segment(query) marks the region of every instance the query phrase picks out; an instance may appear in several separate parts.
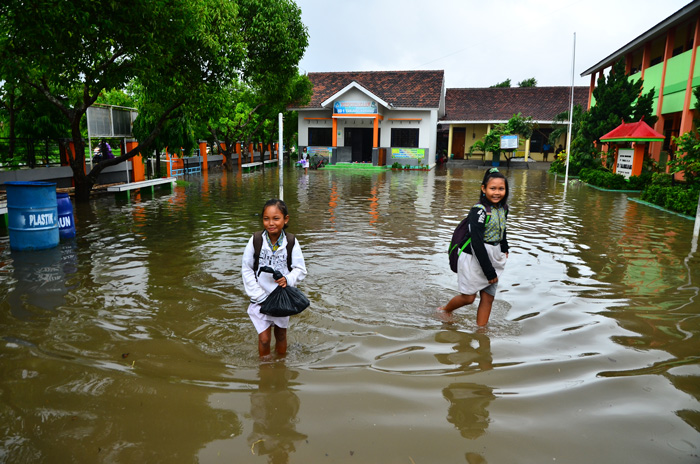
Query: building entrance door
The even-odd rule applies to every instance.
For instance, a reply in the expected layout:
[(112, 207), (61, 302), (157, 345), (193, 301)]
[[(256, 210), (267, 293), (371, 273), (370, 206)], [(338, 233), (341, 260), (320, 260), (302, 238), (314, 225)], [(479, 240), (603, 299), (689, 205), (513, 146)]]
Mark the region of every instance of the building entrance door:
[(465, 147), (465, 140), (466, 128), (453, 128), (452, 148), (452, 152), (455, 159), (464, 159)]
[(352, 162), (372, 162), (373, 129), (369, 128), (345, 128), (344, 139), (344, 145), (352, 147)]

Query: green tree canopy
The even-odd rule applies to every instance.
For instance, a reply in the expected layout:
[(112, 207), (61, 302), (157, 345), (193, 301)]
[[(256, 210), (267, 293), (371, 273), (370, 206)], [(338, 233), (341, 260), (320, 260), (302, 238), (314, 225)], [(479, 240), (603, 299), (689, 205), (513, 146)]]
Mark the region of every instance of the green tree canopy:
[(536, 87), (537, 85), (537, 81), (533, 76), (532, 78), (526, 79), (518, 83), (518, 87)]
[(490, 86), (490, 88), (510, 88), (511, 86), (511, 79), (509, 78), (504, 81)]
[[(84, 0), (36, 2), (9, 0), (0, 4), (0, 75), (4, 80), (13, 79), (34, 89), (58, 109), (68, 123), (75, 151), (70, 161), (73, 169), (77, 199), (86, 200), (99, 172), (107, 166), (121, 162), (148, 148), (168, 119), (182, 117), (185, 108), (238, 78), (255, 88), (274, 89), (277, 81), (276, 74), (293, 75), (306, 43), (306, 30), (300, 20), (300, 12), (294, 3), (288, 0), (265, 1), (261, 0), (156, 0), (125, 3), (102, 0)], [(150, 113), (144, 125), (149, 135), (139, 139), (139, 147), (115, 159), (100, 162), (86, 175), (83, 170), (85, 152), (80, 125), (86, 111), (106, 89), (122, 89), (133, 79), (147, 91)], [(300, 32), (303, 39), (294, 40)], [(290, 14), (297, 21), (288, 21)]]

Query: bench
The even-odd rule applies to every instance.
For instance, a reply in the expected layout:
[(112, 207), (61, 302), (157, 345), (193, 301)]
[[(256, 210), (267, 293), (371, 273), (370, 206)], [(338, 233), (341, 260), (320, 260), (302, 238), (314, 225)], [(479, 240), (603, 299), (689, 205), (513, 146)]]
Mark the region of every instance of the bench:
[(148, 187), (153, 188), (154, 186), (168, 184), (171, 186), (177, 180), (173, 177), (166, 178), (160, 178), (147, 180), (138, 182), (126, 183), (108, 187), (106, 191), (113, 193), (118, 193), (129, 192), (129, 191)]
[(264, 163), (265, 165), (270, 164), (274, 164), (278, 163), (278, 160), (276, 159), (272, 159), (274, 160), (265, 160)]
[(263, 163), (261, 162), (254, 162), (250, 163), (242, 164), (241, 167), (243, 171), (251, 171), (257, 169), (258, 167), (263, 165)]

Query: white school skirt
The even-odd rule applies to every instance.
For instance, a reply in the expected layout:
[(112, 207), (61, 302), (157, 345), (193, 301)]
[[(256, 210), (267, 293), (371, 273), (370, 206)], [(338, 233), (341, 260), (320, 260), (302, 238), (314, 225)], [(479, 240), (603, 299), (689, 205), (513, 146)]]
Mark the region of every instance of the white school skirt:
[[(460, 293), (467, 295), (473, 295), (491, 285), (482, 270), (477, 258), (474, 254), (463, 252), (460, 256), (458, 262), (458, 289)], [(492, 265), (496, 272), (499, 279), (504, 269), (506, 262), (506, 254), (501, 251), (500, 244), (497, 245), (485, 244), (484, 245)]]
[(281, 328), (288, 329), (290, 316), (279, 317), (269, 316), (260, 312), (260, 304), (250, 303), (247, 312), (256, 329), (257, 333), (260, 334), (272, 325), (274, 325)]

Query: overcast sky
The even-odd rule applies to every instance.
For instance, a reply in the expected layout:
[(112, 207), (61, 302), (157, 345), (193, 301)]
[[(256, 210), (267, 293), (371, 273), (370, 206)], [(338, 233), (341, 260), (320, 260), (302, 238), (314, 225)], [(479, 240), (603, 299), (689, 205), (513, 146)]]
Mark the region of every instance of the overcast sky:
[(301, 72), (416, 70), (445, 70), (446, 87), (487, 87), (510, 78), (513, 86), (525, 79), (536, 77), (539, 86), (570, 86), (574, 34), (576, 32), (575, 85), (589, 85), (590, 77), (582, 78), (580, 74), (686, 5), (689, 0), (295, 0), (302, 11), (302, 19), (310, 34), (309, 46), (300, 64)]

